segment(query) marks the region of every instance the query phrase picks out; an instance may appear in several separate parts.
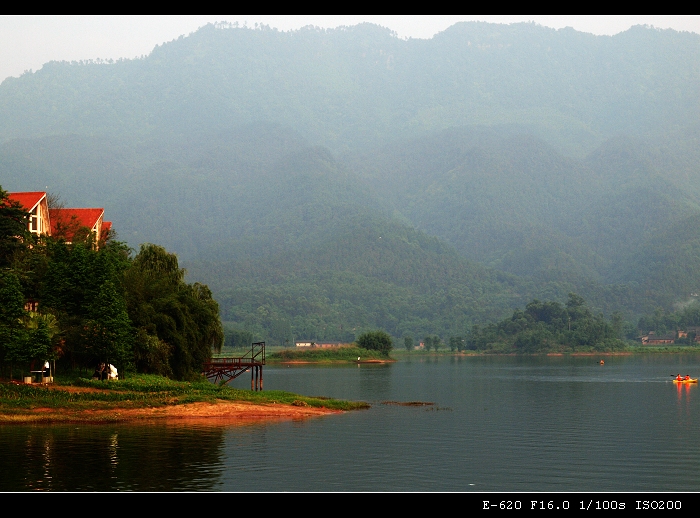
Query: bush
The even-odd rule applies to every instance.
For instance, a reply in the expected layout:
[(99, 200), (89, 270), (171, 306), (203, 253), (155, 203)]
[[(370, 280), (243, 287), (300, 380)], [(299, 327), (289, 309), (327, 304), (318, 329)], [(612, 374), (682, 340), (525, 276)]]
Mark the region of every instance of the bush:
[(357, 346), (363, 349), (377, 351), (387, 355), (391, 350), (393, 346), (391, 336), (387, 333), (381, 330), (372, 331), (361, 334), (356, 341)]

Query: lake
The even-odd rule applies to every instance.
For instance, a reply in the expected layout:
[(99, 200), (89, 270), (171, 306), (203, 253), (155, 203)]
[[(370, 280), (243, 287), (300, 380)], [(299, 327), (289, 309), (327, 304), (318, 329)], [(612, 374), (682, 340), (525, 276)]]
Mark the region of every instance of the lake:
[[(0, 491), (52, 490), (97, 491), (406, 491), (550, 492), (617, 491), (632, 492), (699, 491), (700, 483), (696, 468), (700, 463), (700, 386), (675, 386), (670, 374), (700, 375), (700, 354), (643, 354), (626, 356), (605, 356), (605, 365), (598, 365), (599, 357), (534, 356), (412, 356), (392, 364), (329, 367), (311, 366), (266, 366), (265, 389), (370, 402), (371, 409), (298, 421), (270, 422), (239, 426), (219, 426), (215, 421), (209, 424), (0, 426)], [(249, 389), (251, 380), (245, 374), (232, 385)], [(403, 406), (394, 402), (425, 402), (433, 405)]]

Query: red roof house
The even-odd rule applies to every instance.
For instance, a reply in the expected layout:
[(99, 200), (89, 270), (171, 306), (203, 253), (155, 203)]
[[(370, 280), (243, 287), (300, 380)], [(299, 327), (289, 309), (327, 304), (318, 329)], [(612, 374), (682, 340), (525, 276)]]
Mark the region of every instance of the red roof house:
[(51, 229), (46, 192), (18, 192), (16, 193), (8, 193), (8, 196), (11, 201), (16, 201), (30, 213), (28, 228), (30, 232), (39, 235), (46, 234), (50, 235)]
[(72, 241), (78, 231), (85, 228), (97, 236), (101, 236), (103, 223), (104, 209), (100, 208), (62, 208), (58, 209), (50, 209), (51, 231), (51, 236), (63, 238), (68, 242)]
[(48, 209), (47, 192), (19, 192), (15, 193), (8, 193), (10, 200), (16, 201), (26, 209), (30, 214), (28, 226), (30, 231), (38, 235), (44, 234), (65, 239), (69, 243), (73, 241), (76, 233), (86, 229), (101, 241), (107, 238), (111, 227), (111, 222), (104, 222), (104, 208), (64, 208)]

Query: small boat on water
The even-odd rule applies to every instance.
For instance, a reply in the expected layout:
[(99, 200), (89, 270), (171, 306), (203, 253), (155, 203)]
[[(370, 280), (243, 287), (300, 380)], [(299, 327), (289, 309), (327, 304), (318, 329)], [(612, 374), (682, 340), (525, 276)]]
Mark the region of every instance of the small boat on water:
[(673, 381), (675, 383), (698, 383), (698, 379), (696, 378), (680, 379), (674, 378)]

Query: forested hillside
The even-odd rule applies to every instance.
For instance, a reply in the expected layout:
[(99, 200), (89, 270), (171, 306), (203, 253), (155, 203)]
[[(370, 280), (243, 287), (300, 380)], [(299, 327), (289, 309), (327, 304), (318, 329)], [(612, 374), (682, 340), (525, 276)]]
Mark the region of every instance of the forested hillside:
[(399, 39), (388, 30), (368, 24), (331, 30), (308, 28), (290, 32), (211, 25), (157, 48), (144, 58), (113, 63), (48, 63), (40, 70), (0, 84), (0, 183), (9, 191), (48, 190), (69, 205), (104, 207), (120, 238), (134, 248), (153, 242), (177, 253), (192, 279), (208, 283), (230, 328), (281, 344), (296, 338), (350, 340), (361, 331), (380, 327), (397, 336), (462, 334), (473, 325), (499, 321), (534, 298), (564, 302), (572, 291), (585, 298), (594, 316), (618, 313), (631, 322), (659, 307), (669, 311), (700, 293), (698, 217), (700, 213), (700, 35), (637, 26), (612, 38), (522, 24), (460, 23), (428, 40)]
[(313, 143), (341, 151), (456, 126), (505, 124), (518, 125), (567, 149), (587, 152), (605, 139), (618, 133), (649, 134), (698, 121), (700, 35), (638, 26), (615, 36), (594, 36), (569, 29), (555, 30), (532, 24), (502, 25), (476, 22), (457, 24), (430, 39), (401, 40), (386, 29), (369, 24), (326, 30), (311, 27), (289, 32), (207, 25), (192, 35), (161, 45), (145, 58), (114, 63), (47, 63), (40, 71), (4, 81), (0, 88), (0, 140), (62, 133), (127, 135), (163, 132), (175, 135), (188, 135), (259, 121), (279, 122), (296, 128)]

